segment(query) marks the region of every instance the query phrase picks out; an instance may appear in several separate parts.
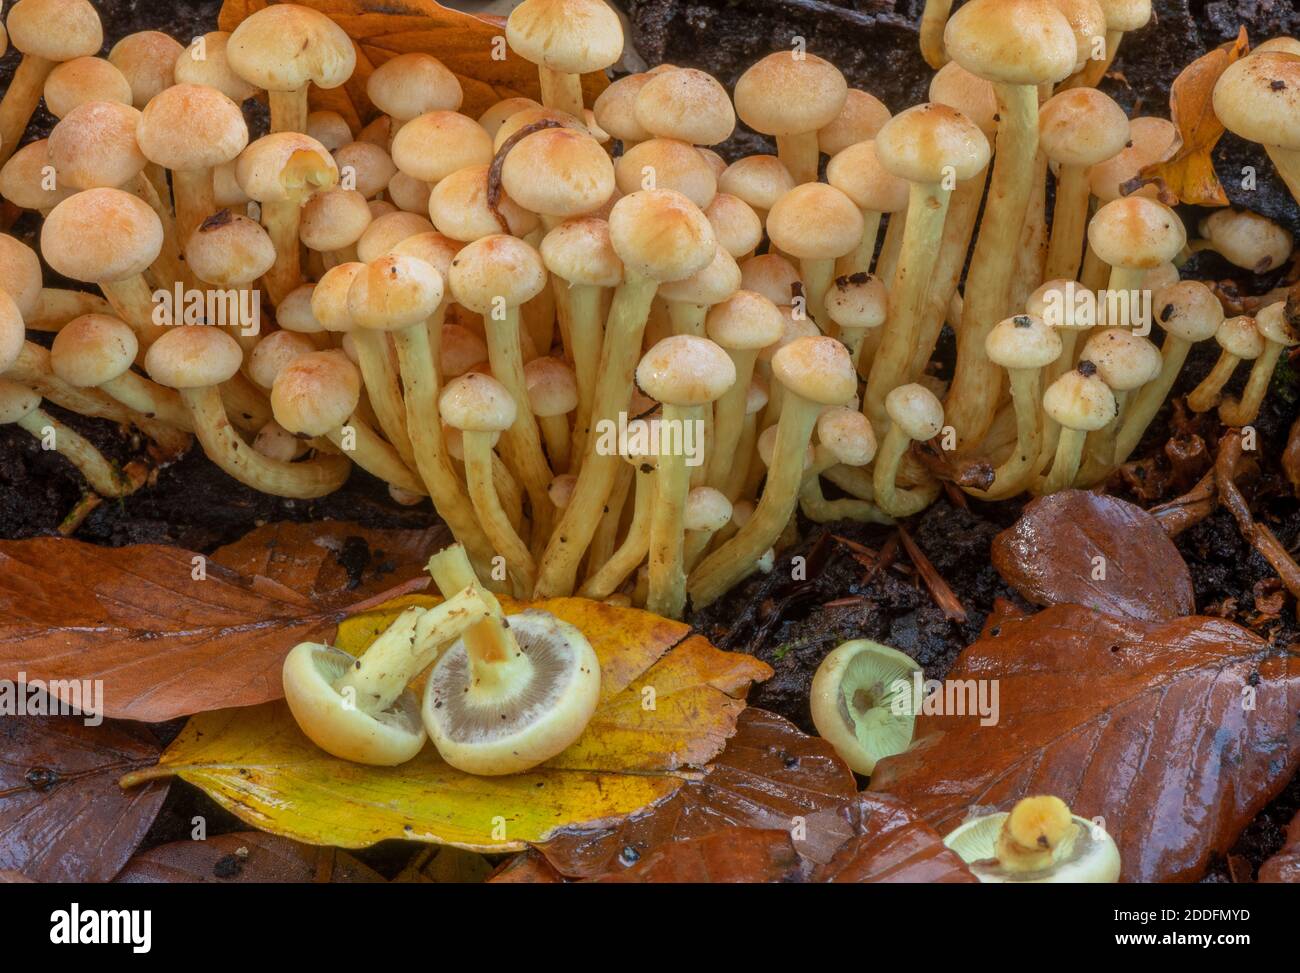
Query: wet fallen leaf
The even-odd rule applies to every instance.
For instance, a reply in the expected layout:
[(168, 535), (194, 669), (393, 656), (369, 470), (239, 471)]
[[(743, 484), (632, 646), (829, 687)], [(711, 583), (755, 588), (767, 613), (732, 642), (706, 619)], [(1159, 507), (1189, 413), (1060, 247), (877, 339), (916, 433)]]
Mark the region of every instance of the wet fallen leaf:
[(276, 522), (256, 529), (238, 541), (215, 550), (209, 559), (246, 577), (263, 575), (315, 601), (357, 600), (392, 588), (398, 584), (424, 575), (428, 557), (450, 543), (450, 536), (442, 525), (426, 530), (390, 530), (374, 529), (339, 521), (317, 521), (308, 523)]
[(838, 850), (832, 860), (816, 869), (813, 874), (813, 881), (844, 883), (974, 883), (978, 881), (957, 854), (946, 847), (937, 832), (902, 802), (888, 795), (862, 793), (850, 809), (857, 833)]
[(992, 562), (1001, 575), (1021, 596), (1038, 605), (1080, 604), (1117, 617), (1153, 621), (1189, 615), (1195, 608), (1190, 572), (1178, 551), (1157, 520), (1138, 507), (1117, 498), (1072, 489), (1036, 499), (1025, 507), (1018, 522), (995, 538), (992, 547)]
[(247, 577), (183, 549), (148, 545), (111, 549), (59, 537), (0, 543), (0, 678), (16, 680), (22, 671), (29, 681), (103, 680), (105, 716), (153, 723), (215, 708), (252, 705), (281, 697), (280, 669), (284, 655), (297, 641), (328, 641), (348, 609), (337, 599), (323, 605), (265, 576)]
[[(327, 91), (313, 86), (310, 93), (312, 108), (340, 111), (355, 128), (376, 114), (365, 93), (366, 82), (373, 69), (400, 53), (423, 52), (436, 56), (460, 79), (465, 96), (461, 111), (475, 118), (497, 101), (514, 96), (540, 97), (537, 68), (505, 45), (505, 22), (501, 17), (471, 14), (447, 8), (431, 0), (297, 0), (300, 4), (326, 13), (348, 33), (357, 49), (357, 66), (351, 79), (341, 88)], [(221, 30), (230, 31), (249, 15), (269, 5), (267, 0), (225, 0), (218, 21)], [(602, 72), (584, 76), (583, 85), (588, 106), (608, 83)]]
[(1276, 854), (1272, 856), (1261, 865), (1257, 880), (1262, 883), (1300, 883), (1300, 812), (1289, 823), (1284, 847)]
[(484, 855), (450, 846), (422, 849), (395, 878), (394, 882), (422, 884), (475, 884), (484, 882), (492, 871), (492, 865)]
[(1194, 61), (1181, 71), (1173, 83), (1170, 96), (1170, 117), (1177, 127), (1181, 144), (1169, 159), (1144, 167), (1135, 183), (1156, 183), (1162, 198), (1169, 205), (1183, 204), (1207, 206), (1227, 206), (1229, 202), (1215, 171), (1212, 154), (1225, 129), (1213, 111), (1212, 96), (1216, 82), (1225, 70), (1249, 49), (1245, 28), (1241, 27), (1235, 40), (1221, 45)]
[[(300, 731), (284, 703), (201, 714), (192, 719), (155, 768), (127, 779), (126, 784), (171, 773), (205, 790), (216, 801), (256, 828), (305, 842), (356, 848), (388, 838), (406, 838), (488, 852), (520, 850), (526, 842), (542, 841), (560, 827), (614, 819), (666, 797), (681, 785), (680, 768), (712, 759), (733, 731), (749, 683), (769, 677), (771, 669), (749, 656), (722, 652), (690, 634), (689, 626), (646, 613), (577, 599), (557, 599), (536, 604), (584, 630), (602, 663), (602, 700), (586, 733), (550, 763), (523, 774), (494, 778), (473, 777), (447, 766), (429, 746), (414, 760), (396, 768), (367, 767), (333, 758), (313, 745)], [(345, 621), (335, 644), (357, 655), (409, 604), (436, 604), (431, 596), (410, 596)], [(508, 614), (523, 607), (506, 601)]]
[(598, 877), (595, 881), (605, 883), (731, 883), (798, 882), (806, 879), (806, 863), (799, 856), (788, 832), (735, 827), (713, 832), (702, 837), (673, 842), (656, 848), (631, 868)]
[(273, 835), (253, 831), (225, 834), (201, 840), (185, 840), (168, 843), (134, 856), (117, 876), (118, 883), (298, 883), (321, 882), (344, 883), (376, 883), (385, 881), (382, 876), (352, 856), (332, 848), (316, 848)]
[(960, 824), (972, 807), (1006, 808), (1026, 794), (1051, 793), (1062, 797), (1080, 816), (1100, 816), (1120, 847), (1124, 881), (1190, 881), (1202, 875), (1212, 854), (1225, 854), (1246, 823), (1283, 788), (1300, 764), (1300, 657), (1273, 648), (1239, 626), (1218, 619), (1190, 617), (1155, 623), (1116, 618), (1077, 605), (1062, 605), (1023, 619), (1003, 619), (995, 636), (966, 648), (946, 677), (948, 686), (981, 685), (998, 692), (997, 723), (983, 727), (979, 715), (919, 715), (912, 749), (879, 762), (869, 789), (901, 797), (943, 834)]
[(0, 869), (20, 872), (29, 879), (47, 882), (102, 882), (111, 880), (130, 858), (157, 815), (169, 788), (165, 780), (125, 793), (116, 784), (122, 773), (154, 763), (160, 748), (145, 728), (109, 722), (89, 727), (78, 717), (28, 715), (0, 717)]

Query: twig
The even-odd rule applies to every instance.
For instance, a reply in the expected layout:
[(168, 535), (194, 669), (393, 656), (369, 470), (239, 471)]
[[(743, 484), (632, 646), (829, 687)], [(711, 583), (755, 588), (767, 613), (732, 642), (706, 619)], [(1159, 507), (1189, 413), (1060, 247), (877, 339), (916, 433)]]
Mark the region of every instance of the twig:
[(1170, 501), (1151, 508), (1148, 512), (1155, 517), (1168, 536), (1175, 537), (1184, 530), (1207, 518), (1214, 509), (1216, 492), (1215, 473), (1213, 468), (1188, 492)]
[(949, 621), (963, 623), (967, 622), (967, 614), (959, 598), (919, 547), (915, 543), (903, 527), (898, 527), (898, 535), (904, 549), (924, 582), (935, 602)]
[(1268, 527), (1256, 521), (1233, 478), (1242, 457), (1241, 433), (1234, 430), (1222, 439), (1215, 467), (1215, 475), (1220, 501), (1233, 515), (1243, 536), (1274, 569), (1291, 594), (1300, 600), (1300, 567)]

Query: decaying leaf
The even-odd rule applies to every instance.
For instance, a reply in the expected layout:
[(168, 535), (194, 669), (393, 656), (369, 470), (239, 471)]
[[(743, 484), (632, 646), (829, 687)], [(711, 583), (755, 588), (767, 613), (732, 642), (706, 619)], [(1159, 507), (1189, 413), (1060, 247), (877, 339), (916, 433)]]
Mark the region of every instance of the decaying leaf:
[(338, 599), (321, 604), (265, 576), (247, 577), (179, 548), (148, 545), (109, 549), (60, 537), (0, 543), (0, 678), (54, 681), (102, 679), (104, 716), (154, 723), (216, 708), (253, 705), (283, 696), (279, 670), (287, 650), (300, 641), (329, 641), (339, 621), (351, 611)]
[(605, 883), (733, 883), (796, 882), (806, 880), (806, 863), (799, 857), (788, 831), (732, 827), (694, 838), (668, 843), (655, 849), (630, 868), (598, 877), (595, 881)]
[(182, 840), (158, 846), (133, 857), (117, 877), (118, 883), (220, 883), (225, 884), (274, 883), (376, 883), (385, 881), (382, 876), (352, 856), (332, 848), (316, 848), (273, 835), (253, 831), (224, 834), (200, 840)]
[(1246, 53), (1249, 47), (1246, 32), (1242, 26), (1236, 39), (1220, 46), (1202, 56), (1184, 68), (1173, 82), (1170, 98), (1171, 118), (1177, 128), (1180, 144), (1169, 159), (1144, 167), (1131, 188), (1150, 183), (1157, 185), (1162, 200), (1169, 205), (1183, 204), (1209, 206), (1227, 206), (1229, 200), (1220, 183), (1214, 168), (1212, 154), (1225, 129), (1213, 111), (1212, 96), (1216, 81), (1230, 65)]
[(1225, 854), (1246, 823), (1285, 786), (1300, 764), (1300, 657), (1274, 648), (1240, 627), (1223, 620), (1196, 616), (1160, 622), (1121, 619), (1075, 605), (1062, 605), (1022, 619), (1006, 618), (985, 638), (965, 650), (947, 675), (947, 685), (998, 691), (997, 723), (984, 726), (978, 714), (919, 715), (912, 749), (879, 762), (869, 789), (895, 795), (917, 809), (940, 833), (948, 833), (976, 807), (1009, 808), (1018, 798), (1039, 792), (1059, 795), (1082, 817), (1100, 816), (1120, 847), (1124, 881), (1189, 881), (1202, 875), (1212, 854)]
[[(460, 111), (475, 118), (497, 101), (514, 96), (541, 97), (536, 67), (509, 49), (505, 42), (505, 24), (503, 18), (487, 15), (474, 15), (442, 6), (432, 0), (296, 0), (303, 5), (326, 13), (348, 33), (357, 48), (357, 66), (351, 78), (343, 87), (333, 90), (310, 89), (311, 107), (339, 111), (356, 128), (376, 114), (366, 95), (366, 82), (371, 72), (394, 55), (411, 52), (426, 52), (439, 58), (460, 80), (465, 96)], [(220, 30), (231, 31), (247, 16), (269, 5), (267, 0), (225, 0), (218, 18)], [(608, 82), (602, 72), (584, 76), (583, 86), (588, 106)]]
[(1300, 884), (1300, 812), (1292, 820), (1287, 829), (1285, 846), (1276, 854), (1272, 856), (1261, 865), (1258, 874), (1258, 881), (1262, 883), (1293, 883)]
[(146, 730), (125, 724), (86, 725), (80, 717), (26, 715), (0, 717), (0, 870), (16, 871), (33, 880), (49, 882), (103, 882), (111, 880), (126, 863), (151, 826), (168, 792), (168, 782), (160, 781), (127, 793), (116, 785), (121, 774), (154, 763), (160, 747)]
[[(666, 797), (682, 784), (680, 768), (712, 759), (732, 733), (749, 683), (769, 677), (770, 669), (750, 656), (722, 652), (689, 635), (689, 626), (646, 613), (577, 599), (557, 599), (535, 604), (582, 629), (602, 664), (602, 700), (586, 733), (550, 763), (523, 774), (491, 778), (470, 776), (446, 765), (429, 746), (414, 760), (396, 768), (367, 767), (328, 756), (303, 735), (283, 702), (203, 714), (192, 719), (155, 768), (127, 777), (125, 785), (172, 773), (200, 787), (223, 806), (261, 830), (310, 843), (355, 848), (393, 837), (495, 852), (514, 850), (549, 837), (557, 828), (614, 819)], [(435, 605), (429, 596), (409, 596), (344, 622), (335, 644), (357, 655), (409, 604)], [(506, 601), (508, 614), (524, 607)]]
[(1070, 489), (1036, 499), (1025, 507), (1019, 521), (994, 539), (991, 560), (1001, 576), (1021, 595), (1037, 605), (1076, 604), (1090, 607), (1117, 617), (1152, 621), (1169, 619), (1191, 614), (1195, 609), (1190, 570), (1158, 521), (1140, 508), (1114, 497)]
[(340, 603), (379, 594), (414, 578), (424, 577), (428, 558), (451, 542), (451, 537), (443, 525), (424, 530), (392, 530), (368, 528), (342, 521), (316, 521), (308, 523), (276, 522), (257, 528), (236, 542), (215, 550), (209, 559), (246, 577), (263, 576), (317, 602)]

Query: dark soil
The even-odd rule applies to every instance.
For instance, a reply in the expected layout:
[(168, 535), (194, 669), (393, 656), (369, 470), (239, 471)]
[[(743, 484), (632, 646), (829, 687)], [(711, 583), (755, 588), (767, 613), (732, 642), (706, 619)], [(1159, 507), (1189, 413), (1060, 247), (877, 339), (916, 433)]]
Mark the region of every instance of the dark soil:
[[(962, 605), (965, 621), (946, 618), (901, 548), (887, 567), (871, 570), (855, 557), (854, 544), (877, 551), (888, 547), (894, 529), (853, 524), (801, 524), (800, 539), (790, 553), (806, 557), (806, 578), (793, 582), (787, 570), (755, 577), (691, 620), (720, 647), (752, 653), (772, 665), (776, 675), (751, 693), (751, 701), (813, 731), (806, 703), (812, 674), (826, 653), (842, 640), (866, 637), (892, 644), (917, 659), (929, 678), (942, 678), (959, 652), (977, 637), (997, 598), (1019, 602), (989, 563), (991, 538), (1018, 518), (1019, 503), (985, 504), (944, 499), (904, 526)], [(896, 109), (924, 99), (926, 72), (917, 56), (914, 25), (922, 0), (866, 0), (838, 5), (807, 0), (631, 0), (634, 42), (648, 60), (698, 65), (732, 83), (745, 65), (797, 34)], [(78, 539), (101, 544), (170, 543), (206, 553), (269, 521), (340, 519), (374, 527), (423, 528), (437, 519), (428, 506), (402, 507), (391, 500), (383, 483), (357, 470), (340, 492), (312, 503), (279, 499), (252, 492), (223, 474), (198, 451), (157, 472), (156, 483), (132, 497), (99, 505), (76, 531)], [(1212, 45), (1233, 36), (1238, 20), (1248, 20), (1254, 39), (1300, 30), (1300, 13), (1286, 0), (1156, 0), (1161, 25), (1125, 42), (1112, 86), (1118, 98), (1149, 113), (1167, 114), (1166, 91), (1178, 69)], [(1282, 645), (1300, 642), (1293, 606), (1262, 622), (1256, 601), (1276, 575), (1244, 541), (1230, 516), (1222, 510), (1177, 538), (1193, 574), (1198, 609), (1232, 617)], [(21, 538), (54, 532), (82, 495), (82, 483), (68, 463), (13, 427), (0, 427), (0, 538)], [(1246, 494), (1256, 496), (1256, 513), (1293, 552), (1300, 546), (1300, 509), (1269, 472), (1297, 410), (1294, 372), (1282, 367), (1258, 424), (1262, 475)], [(164, 27), (182, 42), (214, 27), (218, 0), (173, 4), (126, 0), (96, 0), (110, 41), (136, 29)], [(1300, 807), (1299, 778), (1248, 826), (1232, 853), (1214, 866), (1205, 881), (1242, 880), (1282, 846), (1284, 827)], [(247, 827), (195, 788), (176, 781), (145, 847), (189, 837), (194, 815), (204, 816), (210, 835)], [(1296, 227), (1297, 211), (1253, 148), (1228, 138), (1220, 149), (1225, 173), (1256, 164), (1260, 188), (1245, 199), (1229, 184), (1233, 198)], [(1150, 475), (1165, 478), (1159, 497), (1116, 482), (1116, 492), (1149, 505), (1191, 486), (1171, 474), (1161, 452), (1172, 433), (1183, 434), (1182, 419), (1166, 407), (1138, 452), (1156, 458)], [(144, 455), (144, 444), (110, 424), (52, 410), (120, 463)], [(368, 863), (390, 877), (410, 854), (409, 844), (389, 842), (361, 854)], [(1212, 365), (1213, 349), (1203, 344), (1185, 371), (1178, 391), (1190, 389)], [(1204, 254), (1192, 267), (1209, 279), (1241, 275)], [(757, 152), (760, 138), (740, 135), (731, 149)], [(164, 742), (178, 734), (183, 720), (153, 728)], [(1262, 293), (1276, 281), (1246, 279), (1243, 293)], [(0, 77), (7, 78), (17, 61), (12, 53), (0, 63)], [(48, 131), (49, 117), (37, 117), (32, 133)]]

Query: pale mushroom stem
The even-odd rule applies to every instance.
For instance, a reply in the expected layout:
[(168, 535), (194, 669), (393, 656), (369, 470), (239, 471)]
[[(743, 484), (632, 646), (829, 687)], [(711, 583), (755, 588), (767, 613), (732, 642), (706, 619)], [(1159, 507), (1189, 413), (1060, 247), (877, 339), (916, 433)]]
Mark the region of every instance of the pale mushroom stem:
[(890, 424), (884, 405), (885, 397), (895, 388), (906, 383), (913, 357), (921, 353), (916, 347), (920, 319), (931, 281), (952, 191), (937, 184), (913, 183), (910, 188), (906, 222), (901, 247), (890, 293), (890, 308), (880, 344), (872, 360), (863, 411), (876, 429), (888, 428)]
[(676, 335), (689, 335), (699, 337), (705, 337), (705, 322), (708, 310), (708, 305), (697, 304), (670, 300), (667, 304), (669, 318), (672, 325), (672, 333)]
[(326, 495), (338, 489), (348, 477), (352, 465), (345, 457), (322, 455), (305, 462), (288, 463), (268, 458), (256, 452), (232, 428), (218, 389), (212, 386), (180, 390), (180, 394), (191, 414), (196, 435), (206, 454), (229, 475), (258, 491), (272, 495), (300, 499), (310, 499)]
[(438, 359), (445, 302), (424, 326), (399, 330), (394, 335), (404, 389), (409, 431), (418, 471), (439, 513), (458, 542), (462, 543), (479, 570), (486, 570), (491, 563), (494, 552), (473, 511), (472, 505), (462, 489), (443, 442), (439, 402), (441, 391), (438, 371), (434, 364)]
[(869, 210), (862, 210), (864, 225), (863, 235), (857, 249), (839, 259), (836, 265), (836, 274), (843, 276), (850, 276), (856, 273), (869, 272), (874, 258), (882, 216), (879, 211)]
[(630, 467), (624, 466), (619, 471), (599, 524), (590, 542), (585, 563), (586, 577), (589, 577), (612, 556), (619, 539), (619, 533), (622, 523), (624, 510), (633, 486), (633, 475)]
[(1188, 396), (1186, 401), (1188, 408), (1197, 413), (1206, 412), (1213, 408), (1218, 402), (1223, 388), (1231, 378), (1242, 359), (1223, 350), (1212, 369)]
[(581, 469), (571, 500), (552, 532), (541, 563), (535, 595), (544, 598), (572, 593), (578, 567), (599, 521), (601, 512), (616, 478), (617, 464), (622, 462), (616, 451), (598, 451), (597, 425), (603, 421), (616, 422), (619, 411), (626, 411), (631, 398), (635, 368), (638, 362), (646, 323), (657, 287), (657, 281), (631, 271), (624, 282), (617, 288), (606, 325), (592, 414), (592, 432), (587, 436)]
[(898, 473), (904, 457), (912, 441), (894, 422), (889, 427), (880, 445), (874, 461), (872, 484), (875, 501), (882, 511), (895, 518), (904, 518), (915, 514), (933, 502), (939, 492), (939, 484), (933, 478), (915, 487), (901, 488), (897, 485)]
[[(652, 514), (649, 553), (649, 593), (646, 609), (663, 617), (678, 618), (682, 616), (686, 602), (685, 539), (684, 520), (687, 497), (690, 490), (691, 471), (681, 450), (671, 450), (658, 458), (656, 498)], [(666, 428), (687, 428), (703, 418), (703, 407), (666, 404), (662, 407)]]
[(537, 418), (545, 444), (547, 456), (556, 472), (561, 473), (568, 471), (570, 463), (571, 437), (567, 414), (539, 417)]
[[(348, 419), (347, 427), (340, 427), (327, 433), (325, 438), (358, 466), (387, 483), (407, 492), (421, 496), (427, 496), (428, 492), (423, 482), (411, 472), (393, 447), (359, 416), (354, 415)], [(351, 430), (351, 436), (347, 436), (347, 430)]]
[(142, 172), (128, 186), (128, 190), (150, 206), (158, 217), (163, 231), (163, 239), (159, 254), (149, 270), (159, 284), (170, 286), (179, 280), (190, 286), (194, 280), (181, 256), (181, 247), (177, 236), (175, 221), (170, 205), (146, 176)]
[(610, 596), (645, 559), (649, 549), (651, 512), (655, 504), (656, 473), (652, 467), (637, 468), (633, 514), (627, 533), (618, 549), (588, 578), (579, 592), (579, 596), (601, 601)]
[(173, 170), (173, 184), (176, 214), (176, 238), (182, 248), (196, 229), (216, 211), (211, 168), (193, 170)]
[(1285, 346), (1269, 340), (1262, 354), (1253, 362), (1241, 399), (1234, 401), (1224, 401), (1220, 407), (1220, 417), (1227, 425), (1240, 427), (1251, 423), (1256, 419), (1265, 397), (1274, 371)]
[(264, 276), (263, 281), (273, 304), (277, 305), (293, 290), (298, 287), (302, 279), (299, 236), (300, 206), (296, 200), (265, 201), (261, 205), (263, 225), (271, 239), (276, 253), (275, 263)]
[(417, 468), (414, 451), (411, 444), (405, 406), (402, 396), (401, 382), (389, 354), (387, 333), (358, 327), (352, 332), (360, 371), (372, 406), (382, 431), (409, 469)]
[(462, 545), (454, 545), (432, 556), (428, 563), (428, 569), (443, 596), (450, 597), (459, 590), (472, 587), (487, 604), (487, 618), (472, 625), (464, 631), (463, 639), (476, 679), (493, 680), (492, 671), (511, 659), (520, 656), (519, 646), (498, 600), (489, 591), (483, 590)]
[(1032, 176), (1038, 141), (1038, 96), (1035, 86), (994, 83), (999, 112), (996, 154), (984, 212), (967, 277), (955, 372), (944, 406), (946, 419), (956, 429), (959, 445), (976, 444), (993, 419), (1001, 386), (999, 370), (988, 358), (983, 345), (990, 330), (1005, 316), (1017, 246), (1033, 188)]
[(100, 384), (99, 389), (128, 408), (145, 415), (154, 417), (158, 420), (185, 432), (193, 432), (191, 417), (176, 391), (160, 385), (131, 370), (127, 370), (122, 375)]
[(800, 268), (809, 317), (822, 329), (823, 333), (834, 336), (837, 329), (828, 316), (825, 306), (825, 296), (834, 280), (835, 272), (835, 259), (800, 259)]
[(920, 24), (920, 50), (927, 64), (934, 70), (941, 68), (948, 60), (944, 43), (944, 32), (952, 6), (952, 0), (926, 0)]
[(580, 75), (557, 71), (542, 65), (538, 65), (542, 102), (545, 107), (565, 112), (580, 120), (583, 118), (584, 102)]
[(152, 293), (142, 274), (124, 280), (99, 282), (100, 289), (118, 317), (131, 326), (136, 333), (140, 348), (140, 361), (144, 360), (143, 355), (156, 339), (164, 334), (166, 329), (156, 325), (153, 320), (154, 308)]
[(758, 569), (758, 561), (780, 536), (794, 511), (803, 477), (805, 452), (822, 406), (787, 390), (778, 426), (772, 461), (760, 500), (752, 516), (730, 539), (715, 550), (692, 572), (688, 582), (688, 592), (696, 609), (709, 605), (733, 586)]
[(1018, 368), (1008, 370), (1013, 406), (1015, 411), (1017, 435), (1015, 446), (1010, 456), (996, 469), (994, 481), (987, 490), (970, 489), (966, 491), (984, 500), (1006, 499), (1027, 489), (1037, 471), (1037, 462), (1041, 452), (1044, 438), (1041, 408), (1041, 370), (1037, 368)]
[(1126, 462), (1152, 420), (1164, 403), (1180, 372), (1192, 346), (1192, 342), (1167, 332), (1161, 347), (1162, 365), (1157, 377), (1139, 390), (1129, 408), (1121, 424), (1116, 438), (1114, 463), (1118, 466)]
[(51, 437), (56, 451), (70, 462), (83, 475), (94, 491), (102, 496), (115, 498), (130, 495), (140, 484), (131, 482), (85, 438), (38, 407), (15, 424), (43, 442), (47, 436)]
[(489, 606), (475, 588), (467, 587), (431, 609), (410, 608), (397, 618), (335, 683), (335, 689), (361, 712), (372, 715), (382, 713), (391, 707), (405, 690), (411, 679), (435, 660), (441, 648), (489, 615)]
[(1265, 146), (1266, 151), (1293, 198), (1300, 203), (1300, 152), (1275, 146)]
[(536, 579), (536, 567), (528, 547), (514, 529), (500, 502), (493, 480), (492, 463), (493, 434), (466, 430), (463, 434), (463, 448), (467, 482), (471, 501), (481, 524), (498, 553), (505, 558), (507, 569), (516, 580), (515, 589), (518, 596), (526, 598), (531, 594)]
[(578, 390), (578, 404), (575, 416), (570, 464), (571, 472), (578, 473), (584, 455), (586, 439), (589, 434), (602, 344), (602, 324), (601, 313), (603, 302), (602, 288), (588, 285), (572, 285), (567, 292), (568, 318), (573, 361)]
[(705, 484), (726, 493), (726, 486), (741, 456), (739, 448), (746, 420), (746, 409), (749, 390), (758, 353), (757, 349), (726, 349), (736, 369), (736, 380), (715, 403), (713, 409), (713, 435)]
[(1039, 492), (1045, 495), (1053, 493), (1071, 486), (1078, 474), (1087, 435), (1086, 431), (1059, 425), (1058, 442), (1051, 468)]
[(752, 413), (746, 415), (743, 420), (740, 435), (733, 453), (732, 461), (726, 471), (723, 484), (717, 487), (733, 504), (742, 496), (754, 456), (758, 434), (758, 414)]
[(6, 161), (18, 147), (29, 122), (41, 99), (45, 83), (55, 66), (55, 62), (35, 55), (25, 54), (21, 59), (0, 102), (0, 164)]
[(1045, 280), (1076, 280), (1086, 238), (1090, 193), (1086, 167), (1062, 165), (1059, 170), (1047, 261), (1043, 275)]
[(271, 120), (270, 129), (271, 133), (288, 132), (306, 133), (309, 110), (308, 103), (308, 86), (290, 91), (268, 91), (268, 97)]
[(28, 331), (56, 332), (74, 318), (91, 313), (107, 314), (112, 312), (111, 306), (100, 296), (89, 292), (47, 287), (42, 289), (38, 309), (24, 320)]
[(789, 135), (777, 135), (776, 140), (779, 159), (783, 162), (797, 185), (818, 181), (820, 154), (816, 131)]

